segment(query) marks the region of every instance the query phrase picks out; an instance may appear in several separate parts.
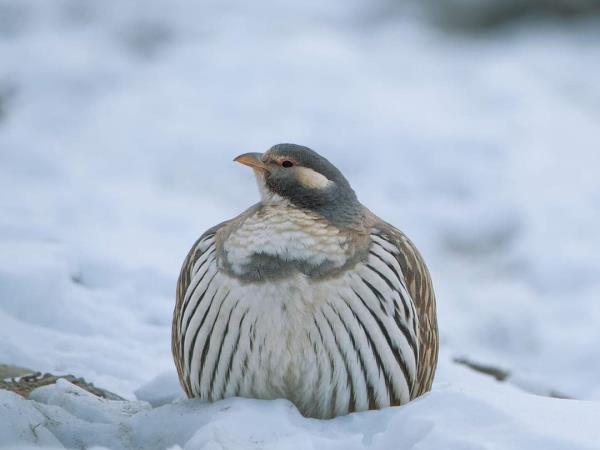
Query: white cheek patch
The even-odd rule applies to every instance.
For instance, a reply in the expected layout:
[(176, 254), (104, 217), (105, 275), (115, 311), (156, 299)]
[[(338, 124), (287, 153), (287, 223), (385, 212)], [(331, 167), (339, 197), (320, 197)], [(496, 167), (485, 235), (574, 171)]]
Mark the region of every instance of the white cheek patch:
[(297, 169), (299, 182), (306, 188), (317, 189), (323, 190), (333, 184), (333, 182), (324, 176), (313, 170), (309, 168), (299, 167)]

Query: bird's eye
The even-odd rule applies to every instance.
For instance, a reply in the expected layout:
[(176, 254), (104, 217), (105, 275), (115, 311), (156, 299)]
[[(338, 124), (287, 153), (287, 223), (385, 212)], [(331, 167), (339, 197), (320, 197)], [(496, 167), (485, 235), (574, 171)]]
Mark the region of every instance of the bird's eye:
[(281, 166), (285, 168), (289, 168), (293, 166), (294, 166), (294, 164), (293, 162), (288, 160), (284, 160), (281, 164)]

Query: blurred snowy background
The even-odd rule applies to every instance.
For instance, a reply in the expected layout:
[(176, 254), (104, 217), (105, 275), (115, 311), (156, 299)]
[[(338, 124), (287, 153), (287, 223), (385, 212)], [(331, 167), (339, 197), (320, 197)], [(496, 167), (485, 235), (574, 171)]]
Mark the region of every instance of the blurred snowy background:
[(326, 156), (346, 174), (366, 206), (407, 233), (422, 251), (430, 267), (437, 292), (443, 351), (436, 386), (452, 385), (458, 377), (452, 359), (462, 357), (510, 371), (509, 381), (527, 391), (558, 394), (583, 400), (600, 400), (600, 22), (600, 0), (374, 0), (281, 2), (117, 0), (0, 0), (0, 362), (56, 373), (73, 373), (132, 400), (136, 389), (161, 374), (160, 380), (173, 380), (174, 369), (170, 353), (170, 326), (175, 284), (181, 262), (192, 243), (206, 228), (236, 215), (259, 198), (250, 173), (230, 160), (242, 152), (262, 151), (279, 142), (305, 144)]

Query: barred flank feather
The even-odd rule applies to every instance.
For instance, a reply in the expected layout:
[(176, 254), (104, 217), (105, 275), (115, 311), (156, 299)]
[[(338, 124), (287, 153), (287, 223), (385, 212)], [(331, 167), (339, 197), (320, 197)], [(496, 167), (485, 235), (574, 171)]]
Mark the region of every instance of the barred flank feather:
[(312, 281), (301, 275), (266, 283), (247, 283), (222, 270), (219, 262), (220, 246), (219, 227), (212, 228), (198, 240), (185, 260), (179, 279), (173, 325), (172, 350), (182, 386), (188, 396), (211, 400), (235, 396), (262, 398), (288, 398), (307, 416), (327, 418), (351, 412), (403, 404), (430, 389), (437, 360), (438, 342), (434, 295), (428, 271), (415, 247), (401, 232), (386, 224), (378, 222), (371, 225), (370, 243), (366, 257), (352, 268), (334, 276)]
[[(416, 247), (404, 234), (390, 225), (386, 223), (381, 229), (380, 236), (387, 244), (391, 244), (390, 250), (401, 267), (402, 274), (412, 302), (408, 302), (415, 310), (415, 316), (419, 318), (418, 333), (418, 340), (420, 348), (419, 363), (416, 386), (412, 398), (415, 398), (429, 391), (433, 381), (437, 364), (439, 345), (435, 295), (429, 271)], [(373, 240), (377, 242), (377, 237)]]

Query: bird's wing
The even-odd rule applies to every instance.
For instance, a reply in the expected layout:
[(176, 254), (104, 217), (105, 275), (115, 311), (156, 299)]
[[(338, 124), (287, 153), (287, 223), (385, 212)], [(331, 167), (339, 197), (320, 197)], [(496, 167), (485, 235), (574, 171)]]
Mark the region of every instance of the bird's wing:
[(208, 230), (195, 242), (184, 261), (182, 266), (177, 285), (176, 296), (176, 303), (173, 317), (172, 332), (172, 350), (174, 359), (181, 383), (188, 396), (191, 395), (190, 389), (186, 382), (183, 372), (181, 321), (181, 315), (185, 309), (183, 305), (186, 300), (186, 292), (187, 292), (194, 274), (200, 268), (200, 264), (206, 265), (214, 264), (216, 267), (216, 232), (228, 222), (224, 222)]
[(417, 249), (407, 236), (391, 225), (383, 221), (370, 213), (369, 221), (377, 236), (391, 244), (398, 250), (394, 255), (400, 265), (405, 282), (416, 309), (419, 320), (419, 359), (417, 377), (417, 383), (411, 397), (415, 398), (430, 390), (437, 365), (438, 351), (438, 331), (436, 313), (436, 299), (429, 271), (422, 257)]
[(259, 203), (250, 208), (239, 216), (231, 220), (223, 222), (209, 229), (195, 242), (184, 261), (180, 273), (177, 284), (176, 299), (172, 327), (172, 352), (181, 383), (187, 395), (193, 395), (184, 375), (184, 363), (182, 343), (182, 327), (186, 313), (186, 306), (195, 290), (194, 287), (200, 285), (204, 279), (205, 284), (210, 284), (210, 281), (205, 280), (210, 274), (214, 274), (219, 271), (217, 257), (221, 250), (222, 242), (229, 231), (258, 209)]

